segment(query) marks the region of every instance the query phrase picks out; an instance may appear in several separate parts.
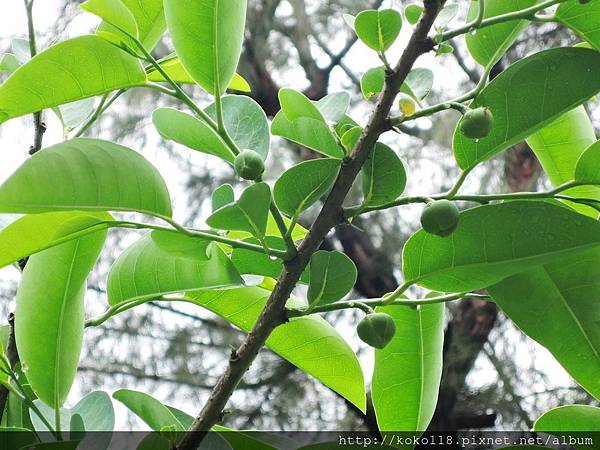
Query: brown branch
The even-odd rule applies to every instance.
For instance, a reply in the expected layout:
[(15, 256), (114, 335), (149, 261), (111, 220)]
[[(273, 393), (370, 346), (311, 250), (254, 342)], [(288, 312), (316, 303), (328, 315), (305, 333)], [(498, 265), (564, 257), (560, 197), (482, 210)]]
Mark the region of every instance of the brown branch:
[(237, 351), (232, 352), (227, 369), (215, 386), (208, 400), (191, 427), (176, 447), (180, 450), (191, 450), (197, 448), (207, 432), (220, 420), (223, 410), (238, 384), (273, 330), (286, 320), (285, 305), (313, 253), (317, 250), (328, 233), (334, 226), (344, 221), (342, 205), (362, 166), (368, 157), (371, 149), (381, 134), (390, 129), (388, 117), (395, 98), (403, 82), (419, 56), (433, 49), (435, 43), (427, 36), (434, 21), (446, 0), (425, 0), (423, 17), (415, 29), (408, 44), (395, 68), (387, 74), (384, 90), (363, 132), (350, 157), (344, 160), (340, 173), (320, 213), (307, 236), (301, 244), (295, 257), (284, 264), (284, 269), (266, 305), (253, 328)]

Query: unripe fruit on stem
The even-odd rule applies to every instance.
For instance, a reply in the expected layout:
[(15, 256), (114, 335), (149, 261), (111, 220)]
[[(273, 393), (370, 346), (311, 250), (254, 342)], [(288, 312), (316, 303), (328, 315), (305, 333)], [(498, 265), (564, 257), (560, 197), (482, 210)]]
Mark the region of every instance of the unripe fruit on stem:
[(467, 138), (476, 139), (480, 139), (489, 135), (493, 126), (493, 114), (488, 108), (480, 107), (479, 108), (468, 110), (463, 117), (460, 124), (460, 130)]
[(457, 227), (459, 222), (459, 210), (453, 202), (444, 199), (428, 203), (421, 215), (421, 225), (426, 232), (442, 237), (446, 237), (453, 233)]
[(364, 317), (359, 323), (357, 327), (357, 331), (358, 335), (362, 341), (371, 346), (380, 349), (384, 348), (392, 339), (394, 337), (396, 330), (396, 326), (394, 320), (390, 315), (383, 313), (371, 313)]
[(262, 157), (256, 152), (249, 149), (244, 149), (235, 158), (234, 163), (235, 173), (242, 178), (248, 180), (259, 180), (265, 169)]
[(405, 94), (401, 93), (399, 96), (399, 107), (400, 111), (405, 117), (409, 117), (415, 114), (417, 105), (413, 98)]

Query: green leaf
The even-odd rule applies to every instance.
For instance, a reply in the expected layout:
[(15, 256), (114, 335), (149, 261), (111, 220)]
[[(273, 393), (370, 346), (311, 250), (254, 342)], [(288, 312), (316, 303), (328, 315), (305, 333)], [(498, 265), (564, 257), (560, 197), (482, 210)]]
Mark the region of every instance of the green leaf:
[(328, 251), (320, 250), (312, 255), (309, 266), (310, 280), (307, 296), (310, 309), (338, 301), (351, 291), (357, 279), (357, 270), (355, 265), (351, 259), (343, 253), (338, 251)]
[(235, 201), (234, 191), (231, 184), (224, 184), (220, 186), (213, 192), (211, 201), (212, 205), (212, 212), (213, 212), (226, 205)]
[[(81, 416), (85, 425), (85, 431), (113, 431), (114, 427), (115, 419), (114, 409), (110, 397), (106, 392), (100, 391), (95, 391), (88, 394), (83, 398), (70, 410), (72, 414), (77, 414)], [(90, 441), (94, 440), (94, 437), (90, 436)]]
[[(477, 62), (483, 66), (487, 66), (496, 63), (514, 42), (530, 22), (526, 20), (515, 20), (500, 23), (490, 26), (478, 29), (473, 33), (466, 34), (465, 36), (467, 47), (470, 53)], [(485, 0), (484, 18), (488, 18), (527, 8), (536, 4), (540, 0), (513, 0), (508, 2), (504, 0)], [(472, 0), (467, 17), (467, 22), (473, 21), (477, 16), (481, 3), (476, 0)]]
[(422, 230), (413, 235), (405, 245), (403, 253), (404, 268), (406, 280), (416, 282), (426, 288), (442, 292), (461, 292), (485, 288), (508, 277), (533, 267), (564, 258), (600, 244), (600, 223), (566, 208), (549, 202), (513, 201), (501, 204), (480, 206), (461, 213), (458, 228), (450, 237), (444, 238), (429, 234)]
[(299, 118), (293, 122), (289, 121), (282, 110), (275, 115), (271, 125), (271, 130), (273, 135), (277, 135), (327, 156), (334, 158), (343, 158), (344, 154), (343, 150), (339, 145), (334, 134), (331, 130), (323, 121), (305, 117)]
[[(409, 73), (405, 81), (402, 85), (400, 91), (410, 96), (419, 101), (425, 98), (429, 93), (433, 85), (434, 76), (431, 70), (424, 68), (414, 68)], [(361, 80), (361, 90), (365, 98), (368, 99), (374, 95), (382, 92), (385, 80), (385, 68), (382, 66), (368, 70), (363, 76)]]
[(109, 227), (102, 222), (114, 220), (111, 215), (104, 213), (60, 212), (37, 214), (24, 216), (0, 231), (0, 267), (4, 267), (28, 256), (63, 242), (67, 239), (75, 238), (78, 232), (91, 228), (98, 230)]
[(0, 432), (2, 435), (2, 440), (4, 448), (9, 449), (21, 449), (30, 445), (33, 445), (39, 442), (34, 432), (25, 428), (19, 427), (0, 427)]
[(59, 106), (54, 108), (54, 111), (57, 115), (62, 123), (65, 134), (70, 132), (82, 124), (87, 119), (88, 119), (93, 112), (95, 107), (95, 98), (87, 98)]
[(130, 410), (143, 420), (152, 430), (159, 431), (166, 427), (175, 427), (175, 431), (186, 431), (170, 410), (159, 401), (149, 395), (142, 392), (126, 389), (122, 389), (113, 393), (113, 398), (126, 406)]
[(375, 349), (375, 364), (372, 382), (372, 397), (379, 430), (384, 431), (401, 431), (420, 432), (425, 431), (433, 416), (436, 406), (442, 370), (442, 358), (444, 334), (444, 304), (433, 304), (415, 307), (397, 306), (378, 307), (376, 312), (383, 312), (391, 315), (396, 324), (396, 334), (391, 342), (383, 349)]
[(112, 305), (179, 292), (203, 289), (219, 289), (243, 285), (243, 282), (234, 266), (219, 246), (213, 243), (172, 232), (153, 231), (140, 239), (119, 256), (110, 270), (107, 283), (108, 303)]
[(385, 68), (382, 66), (369, 69), (362, 77), (360, 82), (362, 95), (367, 99), (371, 98), (374, 95), (382, 92), (384, 86), (385, 80)]
[(440, 12), (436, 18), (435, 23), (435, 27), (438, 29), (442, 29), (446, 28), (449, 23), (455, 18), (458, 13), (459, 9), (458, 4), (454, 3), (450, 4), (447, 4)]
[(600, 314), (600, 306), (598, 302), (600, 291), (597, 281), (600, 274), (599, 264), (600, 258), (600, 251), (598, 248), (566, 257), (546, 265), (534, 268), (506, 279), (488, 289), (494, 300), (522, 331), (548, 349), (565, 369), (580, 385), (597, 398), (600, 398), (600, 333), (598, 329), (597, 318)]
[(348, 155), (352, 152), (354, 148), (357, 144), (363, 132), (363, 128), (359, 126), (351, 128), (343, 134), (341, 138), (341, 142)]
[(176, 51), (185, 69), (200, 86), (209, 93), (217, 95), (223, 94), (232, 79), (237, 67), (243, 43), (247, 3), (247, 0), (230, 0), (226, 2), (215, 0), (164, 0), (165, 14), (168, 28)]
[(395, 41), (400, 32), (402, 24), (402, 17), (397, 11), (390, 9), (384, 10), (367, 10), (363, 11), (357, 15), (354, 24), (355, 31), (360, 40), (372, 49), (380, 53), (388, 50)]
[[(271, 213), (269, 213), (265, 235), (270, 236), (281, 237), (281, 233), (277, 224)], [(305, 238), (308, 233), (308, 230), (299, 224), (296, 224), (292, 232), (292, 239), (295, 241), (299, 241)], [(229, 238), (234, 239), (243, 240), (253, 236), (251, 233), (243, 231), (230, 231), (227, 235)], [(291, 224), (291, 220), (285, 217), (282, 217), (288, 229)]]
[(534, 431), (539, 432), (595, 432), (600, 431), (600, 408), (586, 405), (570, 405), (556, 408), (545, 413), (534, 423)]
[(345, 13), (342, 16), (345, 22), (350, 28), (354, 30), (355, 28), (355, 16)]
[(57, 144), (35, 154), (16, 170), (0, 187), (0, 213), (38, 213), (71, 210), (95, 210), (134, 211), (157, 216), (171, 216), (172, 212), (168, 190), (158, 171), (138, 153), (128, 148), (106, 141), (83, 138), (79, 138)]
[[(222, 104), (224, 123), (226, 129), (229, 135), (240, 149), (250, 149), (256, 151), (265, 161), (268, 155), (270, 144), (270, 140), (269, 127), (266, 115), (258, 103), (248, 96), (234, 95), (222, 96)], [(216, 112), (214, 104), (205, 109), (207, 113), (216, 119)]]
[(600, 52), (583, 48), (557, 48), (540, 52), (516, 62), (488, 84), (476, 98), (471, 107), (488, 107), (494, 115), (494, 125), (490, 135), (477, 141), (466, 138), (460, 131), (460, 122), (455, 133), (453, 146), (456, 159), (462, 169), (470, 169), (479, 163), (512, 146), (550, 123), (564, 113), (583, 103), (600, 90), (600, 77), (595, 76), (600, 72)]
[(20, 64), (24, 64), (31, 59), (31, 54), (29, 41), (26, 39), (16, 38), (11, 39), (11, 45), (12, 51), (18, 60)]
[[(581, 106), (564, 114), (552, 123), (528, 138), (527, 142), (537, 157), (553, 185), (557, 186), (577, 178), (575, 167), (586, 149), (596, 141), (594, 128), (583, 106)], [(563, 194), (584, 198), (600, 198), (600, 189), (596, 186), (583, 186), (563, 191)], [(582, 181), (594, 181), (594, 178), (586, 179), (589, 172), (593, 172), (593, 168), (597, 166), (597, 162), (586, 158), (582, 162), (580, 175)], [(570, 202), (570, 206), (577, 211), (593, 217), (598, 217), (598, 211), (588, 206)], [(593, 149), (588, 155), (594, 155)]]
[(80, 5), (80, 9), (91, 13), (99, 17), (111, 25), (124, 31), (137, 38), (138, 36), (138, 30), (135, 18), (126, 5), (120, 0), (88, 0)]
[[(574, 173), (574, 177), (576, 181), (595, 183), (600, 183), (600, 141), (596, 141), (587, 148), (581, 155), (577, 161)], [(595, 196), (588, 196), (588, 198), (599, 198), (597, 186), (594, 192)], [(586, 196), (582, 195), (580, 196), (584, 197)]]
[(265, 236), (271, 199), (271, 194), (269, 186), (265, 183), (261, 182), (253, 185), (245, 189), (237, 202), (223, 206), (214, 212), (206, 221), (208, 225), (214, 228), (225, 230), (233, 230), (244, 231), (249, 233), (261, 240)]
[(331, 123), (336, 124), (344, 118), (350, 105), (351, 98), (349, 94), (345, 92), (330, 93), (315, 103), (316, 106), (321, 113), (325, 120)]
[(289, 122), (293, 122), (301, 118), (306, 118), (313, 119), (318, 121), (325, 122), (325, 119), (318, 106), (300, 92), (290, 88), (281, 88), (278, 95), (280, 101), (281, 109), (285, 115)]
[(377, 143), (361, 170), (361, 181), (364, 198), (362, 205), (363, 207), (383, 205), (394, 200), (402, 194), (406, 185), (406, 173), (404, 165), (400, 159), (392, 149), (386, 145)]
[(80, 36), (54, 45), (37, 55), (14, 72), (0, 87), (0, 123), (19, 116), (78, 100), (110, 92), (119, 89), (142, 85), (146, 84), (146, 75), (139, 61), (135, 58), (98, 36)]
[(204, 122), (191, 115), (173, 108), (160, 108), (153, 111), (152, 118), (155, 127), (164, 139), (171, 140), (187, 147), (198, 151), (216, 156), (232, 164), (235, 156), (214, 129)]
[(406, 19), (409, 24), (414, 25), (419, 21), (423, 12), (423, 7), (417, 4), (412, 4), (405, 7), (404, 12)]
[[(311, 315), (293, 319), (275, 329), (267, 341), (267, 346), (275, 352), (341, 395), (364, 412), (366, 408), (366, 398), (363, 374), (359, 363), (353, 351), (338, 333), (321, 316)], [(256, 287), (214, 292), (200, 292), (189, 295), (196, 303), (228, 320), (245, 332), (249, 332), (263, 309), (271, 291)], [(295, 299), (295, 306), (299, 306)]]
[(276, 182), (274, 188), (274, 198), (278, 207), (282, 212), (290, 217), (297, 218), (299, 214), (319, 200), (332, 186), (336, 179), (340, 169), (340, 161), (336, 159), (324, 158), (318, 158), (302, 162), (284, 172)]
[(60, 407), (66, 399), (76, 374), (83, 339), (84, 319), (84, 296), (86, 289), (85, 281), (101, 250), (106, 236), (106, 231), (100, 231), (49, 249), (30, 257), (22, 276), (16, 299), (15, 325), (17, 346), (21, 361), (33, 390), (40, 400), (52, 408)]
[(600, 3), (594, 1), (583, 4), (578, 0), (572, 0), (560, 4), (555, 15), (555, 20), (570, 28), (592, 45), (598, 50), (600, 50), (600, 30), (598, 26), (600, 22)]
[(6, 72), (13, 73), (21, 64), (15, 55), (9, 53), (5, 53), (0, 60), (0, 73)]
[(72, 440), (68, 441), (46, 442), (23, 447), (21, 450), (76, 450), (79, 446), (81, 442), (80, 440)]

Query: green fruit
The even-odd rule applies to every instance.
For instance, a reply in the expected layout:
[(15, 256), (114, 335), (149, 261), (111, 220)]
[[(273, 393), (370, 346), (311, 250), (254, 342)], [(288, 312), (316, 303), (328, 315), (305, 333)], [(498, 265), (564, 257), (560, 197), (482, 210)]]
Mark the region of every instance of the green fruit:
[(380, 349), (384, 348), (392, 339), (394, 337), (396, 330), (396, 326), (394, 320), (390, 315), (383, 313), (372, 313), (363, 318), (357, 327), (357, 331), (358, 335), (362, 341), (371, 346)]
[(457, 227), (459, 222), (459, 211), (455, 204), (447, 200), (438, 200), (427, 204), (421, 215), (421, 225), (426, 232), (442, 237), (446, 237), (453, 233)]
[(481, 107), (479, 108), (473, 109), (466, 112), (461, 120), (460, 127), (461, 132), (467, 137), (473, 139), (480, 139), (489, 135), (493, 126), (493, 113), (487, 108)]
[(235, 157), (234, 164), (235, 172), (242, 178), (248, 180), (256, 180), (260, 179), (265, 169), (262, 157), (256, 152), (249, 149), (244, 149)]

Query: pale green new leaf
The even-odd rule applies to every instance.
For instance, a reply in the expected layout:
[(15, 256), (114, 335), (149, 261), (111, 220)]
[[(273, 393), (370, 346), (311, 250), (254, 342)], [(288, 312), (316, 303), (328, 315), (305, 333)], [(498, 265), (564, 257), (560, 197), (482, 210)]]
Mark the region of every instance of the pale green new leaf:
[(89, 12), (101, 18), (109, 24), (121, 29), (127, 33), (137, 38), (138, 36), (138, 30), (135, 18), (126, 5), (120, 0), (88, 0), (80, 5), (80, 8), (85, 11)]
[(0, 60), (0, 73), (6, 72), (13, 73), (21, 64), (15, 55), (9, 53), (5, 53)]
[(554, 261), (600, 245), (600, 223), (562, 206), (547, 202), (513, 201), (500, 204), (479, 206), (461, 213), (457, 230), (448, 237), (444, 238), (429, 234), (422, 230), (413, 235), (405, 245), (403, 253), (404, 268), (406, 280), (417, 282), (423, 287), (442, 292), (461, 292), (485, 288), (510, 276), (534, 267)]
[(376, 311), (389, 314), (396, 322), (396, 334), (390, 343), (383, 349), (375, 349), (375, 364), (372, 382), (372, 397), (379, 430), (384, 431), (402, 431), (419, 433), (426, 430), (433, 416), (436, 407), (442, 370), (442, 358), (444, 334), (444, 304), (434, 304), (415, 307), (401, 306), (378, 307)]
[(17, 293), (16, 301), (15, 324), (17, 348), (29, 382), (36, 395), (49, 406), (54, 408), (62, 406), (67, 397), (76, 374), (81, 349), (83, 341), (85, 280), (96, 261), (104, 243), (107, 231), (100, 231), (46, 250), (30, 257), (23, 273)]
[(153, 231), (142, 238), (122, 253), (112, 266), (108, 276), (107, 287), (108, 301), (110, 305), (116, 305), (130, 301), (156, 297), (179, 292), (203, 289), (220, 289), (243, 285), (243, 281), (232, 263), (219, 246), (208, 241), (190, 237), (173, 232)]
[(214, 129), (204, 122), (189, 114), (173, 108), (160, 108), (153, 111), (152, 118), (155, 127), (164, 139), (171, 140), (187, 147), (198, 151), (216, 156), (230, 163), (234, 162), (234, 155), (225, 143)]
[(321, 113), (325, 120), (335, 125), (343, 119), (350, 105), (351, 97), (347, 92), (335, 92), (327, 95), (315, 103), (316, 106)]
[(596, 248), (585, 252), (576, 254), (513, 276), (487, 289), (504, 312), (523, 332), (549, 350), (563, 367), (580, 385), (596, 398), (600, 398), (600, 329), (597, 324), (600, 313), (600, 286), (598, 282), (600, 275), (600, 249)]
[(378, 52), (383, 52), (390, 48), (398, 36), (400, 32), (402, 24), (402, 18), (399, 12), (390, 9), (384, 10), (367, 10), (363, 11), (356, 16), (354, 23), (354, 28), (359, 39), (372, 49)]
[[(487, 66), (496, 63), (514, 42), (529, 23), (527, 20), (514, 20), (500, 23), (490, 26), (477, 29), (474, 33), (469, 33), (465, 35), (466, 44), (470, 53), (477, 62), (483, 66)], [(484, 19), (527, 8), (539, 2), (541, 0), (486, 0), (482, 3), (477, 0), (472, 0), (470, 6), (467, 16), (467, 23), (472, 21), (477, 17), (480, 6), (484, 5)]]
[(327, 251), (321, 250), (314, 253), (311, 258), (309, 267), (310, 279), (307, 296), (310, 309), (338, 301), (350, 292), (356, 282), (357, 276), (357, 270), (355, 264), (348, 256), (341, 252), (337, 251)]
[(596, 432), (600, 431), (600, 408), (586, 405), (570, 405), (563, 406), (550, 410), (537, 419), (534, 425), (534, 431), (541, 432)]
[(271, 192), (269, 187), (266, 183), (263, 182), (252, 185), (245, 189), (237, 202), (223, 206), (214, 212), (206, 221), (209, 226), (223, 230), (231, 230), (244, 231), (250, 233), (256, 238), (261, 239), (265, 236), (271, 200)]
[(392, 149), (385, 144), (377, 143), (361, 170), (361, 181), (364, 198), (362, 206), (366, 207), (371, 206), (380, 206), (394, 200), (402, 194), (406, 185), (406, 173), (404, 165), (400, 159)]
[(169, 194), (164, 181), (157, 170), (144, 158), (136, 152), (126, 147), (106, 141), (84, 138), (79, 138), (57, 144), (35, 154), (14, 172), (0, 187), (0, 213), (38, 213), (71, 210), (95, 210), (134, 211), (157, 216), (170, 216), (172, 212)]
[(119, 89), (142, 85), (146, 84), (146, 75), (140, 63), (137, 59), (98, 36), (81, 36), (55, 44), (37, 55), (14, 72), (0, 87), (0, 123), (19, 116), (78, 100), (110, 92)]
[(62, 123), (65, 134), (70, 132), (82, 124), (87, 119), (91, 116), (95, 108), (95, 99), (90, 97), (85, 99), (80, 100), (61, 105), (53, 109)]
[[(288, 322), (276, 328), (267, 341), (267, 346), (282, 357), (314, 377), (356, 406), (363, 412), (366, 407), (366, 395), (363, 374), (359, 363), (353, 351), (340, 335), (321, 316), (311, 315), (292, 319)], [(210, 310), (236, 325), (245, 332), (249, 332), (255, 323), (271, 292), (257, 287), (215, 292), (208, 291), (189, 294), (189, 297), (201, 306)], [(298, 301), (294, 299), (294, 306), (299, 307)]]
[(216, 95), (223, 94), (233, 77), (239, 61), (244, 35), (247, 4), (247, 0), (164, 0), (165, 15), (168, 28), (176, 51), (185, 69), (200, 86), (209, 93)]
[(338, 143), (335, 136), (327, 124), (322, 121), (311, 118), (303, 117), (291, 122), (281, 110), (275, 116), (271, 125), (271, 130), (274, 135), (283, 137), (291, 141), (304, 146), (322, 154), (334, 158), (344, 158), (344, 152)]
[(600, 50), (600, 28), (598, 25), (600, 22), (600, 2), (596, 1), (591, 1), (584, 4), (578, 0), (571, 0), (560, 4), (555, 16), (556, 20), (561, 23), (570, 28), (592, 45), (598, 50)]
[(453, 147), (456, 160), (462, 169), (469, 169), (521, 141), (553, 121), (561, 115), (586, 101), (600, 90), (600, 51), (583, 48), (556, 48), (536, 53), (513, 64), (493, 80), (480, 92), (471, 107), (488, 107), (494, 115), (494, 124), (490, 135), (478, 141), (466, 138), (460, 130), (460, 122), (455, 133)]
[(174, 431), (185, 431), (184, 427), (180, 423), (169, 409), (159, 401), (147, 394), (137, 391), (125, 389), (121, 389), (113, 393), (113, 398), (124, 404), (130, 410), (143, 420), (153, 431), (160, 431), (164, 428), (169, 427), (174, 427)]
[(328, 191), (334, 183), (340, 169), (340, 160), (327, 158), (319, 158), (303, 162), (285, 171), (276, 182), (274, 188), (274, 198), (278, 207), (282, 212), (290, 217), (297, 218), (299, 214), (312, 205)]

